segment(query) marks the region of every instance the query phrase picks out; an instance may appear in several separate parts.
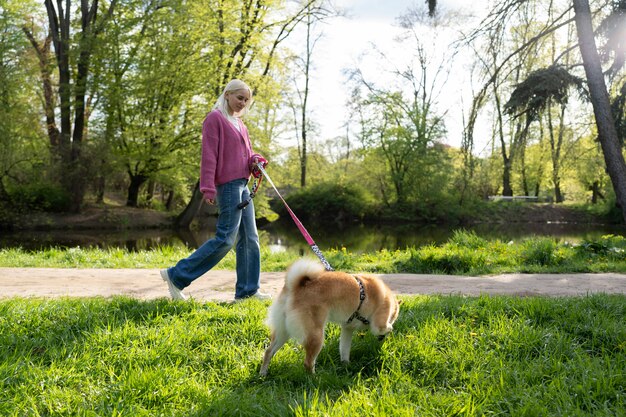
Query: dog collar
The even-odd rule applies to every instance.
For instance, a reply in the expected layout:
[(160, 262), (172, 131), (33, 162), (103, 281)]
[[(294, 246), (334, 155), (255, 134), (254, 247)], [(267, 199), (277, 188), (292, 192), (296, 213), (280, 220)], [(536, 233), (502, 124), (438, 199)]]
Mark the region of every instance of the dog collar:
[(353, 275), (359, 286), (359, 300), (360, 298), (359, 304), (355, 312), (351, 315), (347, 321), (347, 324), (349, 324), (355, 319), (360, 320), (363, 324), (367, 325), (369, 324), (369, 320), (362, 316), (359, 312), (364, 300), (366, 296), (365, 289), (361, 280), (355, 275)]

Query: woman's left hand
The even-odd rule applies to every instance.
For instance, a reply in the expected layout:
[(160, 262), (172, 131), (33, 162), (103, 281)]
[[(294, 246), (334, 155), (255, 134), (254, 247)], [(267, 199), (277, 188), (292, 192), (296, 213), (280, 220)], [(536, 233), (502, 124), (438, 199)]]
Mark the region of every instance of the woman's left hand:
[(254, 154), (252, 157), (251, 172), (254, 177), (257, 178), (261, 177), (262, 174), (257, 166), (260, 165), (264, 168), (269, 164), (268, 160), (258, 154)]

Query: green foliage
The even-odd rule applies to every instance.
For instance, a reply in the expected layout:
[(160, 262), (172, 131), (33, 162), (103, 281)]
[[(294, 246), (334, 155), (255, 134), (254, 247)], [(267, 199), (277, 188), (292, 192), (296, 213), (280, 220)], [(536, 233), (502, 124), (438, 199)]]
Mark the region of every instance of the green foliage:
[(359, 333), (354, 336), (350, 364), (340, 363), (338, 348), (339, 328), (333, 325), (327, 327), (326, 344), (319, 355), (316, 375), (308, 375), (302, 366), (303, 351), (290, 342), (272, 360), (267, 378), (257, 374), (270, 335), (263, 322), (268, 304), (253, 300), (237, 304), (174, 302), (163, 299), (144, 301), (124, 297), (50, 300), (13, 298), (0, 301), (0, 376), (0, 414), (4, 416), (36, 415), (301, 416), (408, 416), (481, 415), (608, 416), (623, 415), (626, 411), (623, 371), (626, 367), (626, 298), (622, 295), (597, 295), (575, 298), (422, 296), (405, 297), (392, 334), (381, 343), (368, 333)]
[(582, 253), (586, 254), (593, 257), (597, 257), (617, 260), (626, 258), (626, 240), (623, 236), (605, 235), (600, 238), (592, 240), (584, 240), (577, 249)]
[[(370, 207), (371, 200), (364, 189), (355, 185), (331, 183), (319, 183), (292, 193), (286, 197), (287, 203), (301, 220), (320, 221), (349, 221), (362, 219), (367, 215), (367, 211)], [(283, 217), (289, 216), (281, 201), (274, 201), (273, 209)]]
[(482, 249), (488, 246), (488, 242), (486, 239), (479, 236), (473, 231), (467, 231), (462, 229), (458, 229), (453, 232), (453, 236), (449, 240), (450, 244), (475, 250)]
[(9, 192), (12, 205), (20, 210), (29, 210), (53, 212), (59, 212), (68, 211), (70, 204), (70, 196), (68, 192), (58, 184), (43, 182), (35, 182), (29, 184), (19, 185), (12, 188)]
[(504, 106), (505, 110), (511, 114), (520, 113), (529, 113), (530, 118), (536, 119), (541, 112), (553, 101), (557, 103), (566, 103), (568, 100), (570, 88), (574, 87), (582, 94), (584, 91), (584, 81), (580, 78), (569, 73), (567, 69), (560, 65), (555, 64), (549, 67), (536, 70), (529, 74), (527, 78), (516, 87), (509, 100)]
[(522, 242), (521, 249), (521, 262), (531, 265), (551, 266), (559, 264), (564, 259), (557, 253), (557, 244), (552, 238), (537, 238), (535, 239), (530, 239)]

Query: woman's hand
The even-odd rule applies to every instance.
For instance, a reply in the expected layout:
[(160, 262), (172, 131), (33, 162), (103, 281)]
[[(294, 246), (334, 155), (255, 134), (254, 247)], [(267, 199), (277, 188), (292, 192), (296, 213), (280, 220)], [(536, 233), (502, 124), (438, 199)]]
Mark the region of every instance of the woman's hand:
[(208, 203), (207, 204), (211, 205), (215, 205), (215, 199), (206, 199), (204, 200)]
[(269, 162), (265, 158), (258, 154), (254, 154), (251, 159), (250, 170), (252, 174), (255, 178), (260, 178), (262, 174), (258, 166), (259, 165), (261, 165), (264, 169), (268, 164)]

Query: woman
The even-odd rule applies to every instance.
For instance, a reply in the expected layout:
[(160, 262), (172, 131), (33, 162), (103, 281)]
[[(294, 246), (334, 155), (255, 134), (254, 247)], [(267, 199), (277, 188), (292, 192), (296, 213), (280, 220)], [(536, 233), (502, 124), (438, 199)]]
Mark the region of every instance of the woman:
[[(172, 299), (184, 300), (188, 297), (181, 291), (217, 264), (234, 245), (236, 252), (236, 278), (235, 301), (251, 297), (266, 299), (271, 297), (259, 291), (260, 283), (260, 249), (258, 233), (256, 228), (254, 207), (247, 184), (252, 171), (258, 163), (267, 164), (266, 160), (258, 154), (253, 153), (247, 130), (240, 117), (244, 115), (251, 103), (252, 92), (249, 86), (241, 80), (235, 79), (228, 83), (212, 110), (204, 120), (202, 134), (202, 150), (200, 180), (200, 189), (206, 202), (211, 205), (217, 204), (219, 212), (215, 236), (201, 246), (188, 257), (179, 261), (176, 266), (160, 271), (163, 280), (167, 282)], [(239, 204), (247, 200), (251, 201), (242, 209), (238, 208)]]

